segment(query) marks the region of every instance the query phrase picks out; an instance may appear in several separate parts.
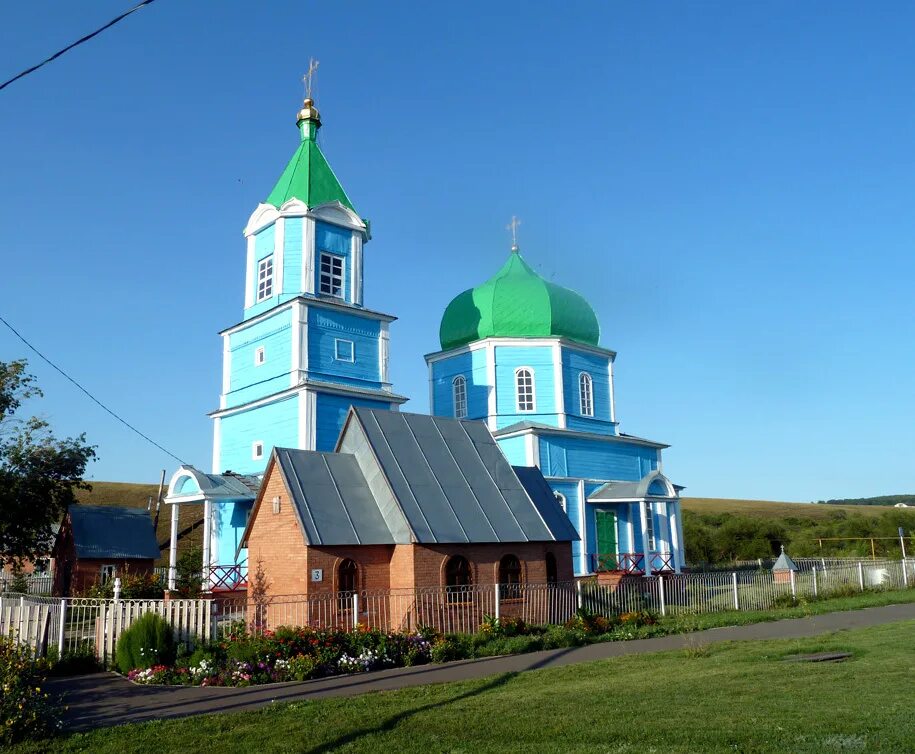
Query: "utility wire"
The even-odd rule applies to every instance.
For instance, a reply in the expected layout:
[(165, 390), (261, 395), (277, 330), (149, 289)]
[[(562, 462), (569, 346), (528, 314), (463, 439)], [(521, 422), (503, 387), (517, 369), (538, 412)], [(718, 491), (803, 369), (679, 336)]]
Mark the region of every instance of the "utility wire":
[(184, 466), (187, 463), (132, 425), (96, 398), (85, 388), (44, 355), (22, 335), (8, 322), (0, 315), (0, 321), (20, 340), (30, 349), (49, 365), (69, 381), (101, 408), (135, 433)]
[(145, 6), (151, 4), (155, 0), (141, 0), (143, 1), (131, 8), (94, 31), (86, 35), (37, 64), (23, 71), (0, 85), (0, 90), (2, 90), (14, 82), (32, 73), (61, 56), (70, 50), (88, 41), (107, 29), (113, 26), (128, 16)]

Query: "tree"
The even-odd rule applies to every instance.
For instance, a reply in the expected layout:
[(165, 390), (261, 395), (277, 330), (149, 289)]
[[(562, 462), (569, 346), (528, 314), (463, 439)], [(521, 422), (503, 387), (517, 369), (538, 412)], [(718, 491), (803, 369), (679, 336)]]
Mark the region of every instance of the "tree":
[(43, 396), (35, 377), (27, 372), (27, 363), (24, 359), (10, 362), (0, 362), (0, 564), (10, 562), (14, 564), (46, 554), (52, 537), (52, 526), (60, 522), (68, 506), (76, 501), (76, 490), (91, 488), (82, 478), (87, 465), (96, 456), (95, 448), (86, 444), (85, 433), (75, 438), (57, 439), (46, 421), (38, 418), (18, 419), (15, 414), (25, 400)]

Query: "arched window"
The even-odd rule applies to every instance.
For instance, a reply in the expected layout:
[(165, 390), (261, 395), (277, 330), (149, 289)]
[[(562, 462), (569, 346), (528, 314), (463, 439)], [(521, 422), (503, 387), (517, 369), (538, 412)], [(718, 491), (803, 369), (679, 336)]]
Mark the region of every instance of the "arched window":
[(357, 583), (358, 565), (351, 559), (345, 559), (338, 565), (338, 591), (343, 595), (351, 596), (357, 589)]
[(445, 579), (448, 602), (463, 602), (467, 600), (466, 593), (472, 584), (472, 571), (468, 561), (464, 556), (454, 555), (445, 564)]
[(555, 584), (558, 580), (558, 571), (556, 557), (552, 552), (547, 552), (545, 556), (546, 580), (548, 584)]
[(466, 379), (460, 375), (455, 377), (452, 383), (453, 397), (453, 408), (455, 418), (462, 419), (467, 417), (467, 406)]
[(593, 397), (593, 383), (590, 374), (586, 372), (581, 372), (579, 379), (580, 405), (580, 413), (584, 416), (594, 416)]
[(515, 555), (510, 554), (502, 557), (499, 564), (499, 573), (498, 580), (501, 587), (501, 595), (502, 599), (519, 599), (521, 596), (521, 564), (519, 560)]
[(533, 370), (527, 367), (517, 369), (515, 373), (516, 383), (516, 408), (517, 412), (535, 412), (535, 406), (534, 374)]
[(567, 513), (567, 500), (565, 496), (561, 493), (555, 492), (554, 496), (556, 500), (559, 504), (563, 511)]

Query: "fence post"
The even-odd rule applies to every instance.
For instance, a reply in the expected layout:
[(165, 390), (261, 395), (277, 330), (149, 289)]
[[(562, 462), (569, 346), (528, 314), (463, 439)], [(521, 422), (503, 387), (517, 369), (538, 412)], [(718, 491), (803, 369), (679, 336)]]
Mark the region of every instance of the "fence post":
[(791, 591), (792, 597), (796, 599), (796, 574), (794, 570), (789, 571)]
[(738, 582), (738, 577), (736, 571), (732, 573), (732, 580), (734, 603), (734, 609), (739, 611), (740, 607), (739, 603)]
[(354, 592), (352, 596), (353, 626), (352, 626), (354, 630), (358, 629), (359, 621), (359, 597), (357, 592)]
[(23, 622), (25, 607), (25, 598), (20, 596), (19, 601), (18, 630), (17, 628), (18, 635), (17, 639), (20, 644), (22, 643), (23, 626)]
[(65, 633), (66, 615), (67, 607), (65, 599), (60, 599), (60, 606), (59, 630), (58, 641), (58, 661), (62, 660), (64, 651), (65, 639)]
[(859, 584), (861, 591), (864, 591), (863, 564), (859, 561), (857, 565), (858, 565)]
[(582, 585), (580, 580), (576, 582), (577, 605), (577, 609), (581, 610), (583, 605), (582, 592)]
[(500, 584), (496, 583), (494, 587), (495, 603), (494, 618), (495, 616), (496, 621), (500, 621)]
[(665, 593), (664, 588), (664, 580), (662, 575), (659, 575), (658, 579), (659, 589), (660, 611), (662, 617), (667, 615), (666, 614)]
[(814, 598), (818, 598), (818, 575), (817, 571), (816, 566), (812, 566), (813, 586), (813, 594)]

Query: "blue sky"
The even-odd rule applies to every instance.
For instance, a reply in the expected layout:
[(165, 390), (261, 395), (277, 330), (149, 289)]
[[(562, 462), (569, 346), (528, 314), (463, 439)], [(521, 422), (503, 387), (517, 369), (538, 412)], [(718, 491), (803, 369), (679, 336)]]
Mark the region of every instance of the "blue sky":
[[(253, 208), (266, 196), (298, 142), (294, 121), (309, 56), (321, 59), (315, 95), (323, 117), (321, 145), (360, 213), (372, 220), (374, 238), (366, 249), (366, 305), (399, 316), (392, 329), (392, 378), (414, 412), (428, 410), (424, 353), (436, 350), (439, 317), (452, 296), (492, 275), (508, 254), (507, 221), (517, 214), (524, 257), (541, 273), (586, 295), (599, 314), (604, 345), (617, 351), (617, 408), (623, 431), (671, 443), (664, 468), (690, 495), (805, 500), (911, 491), (915, 350), (911, 349), (915, 174), (915, 6), (903, 3), (540, 3), (255, 3), (159, 0), (117, 27), (0, 93), (1, 314), (109, 405), (182, 458), (207, 468), (212, 430), (206, 412), (216, 407), (220, 385), (220, 330), (241, 319), (245, 247), (241, 231)], [(36, 358), (30, 358), (47, 398), (28, 407), (50, 419), (60, 435), (85, 431), (100, 453), (89, 473), (98, 480), (151, 481), (175, 463), (111, 419)], [(38, 1), (0, 6), (0, 79), (17, 72), (122, 11), (129, 3), (100, 0), (91, 4)], [(29, 355), (10, 333), (0, 328), (0, 360)]]

